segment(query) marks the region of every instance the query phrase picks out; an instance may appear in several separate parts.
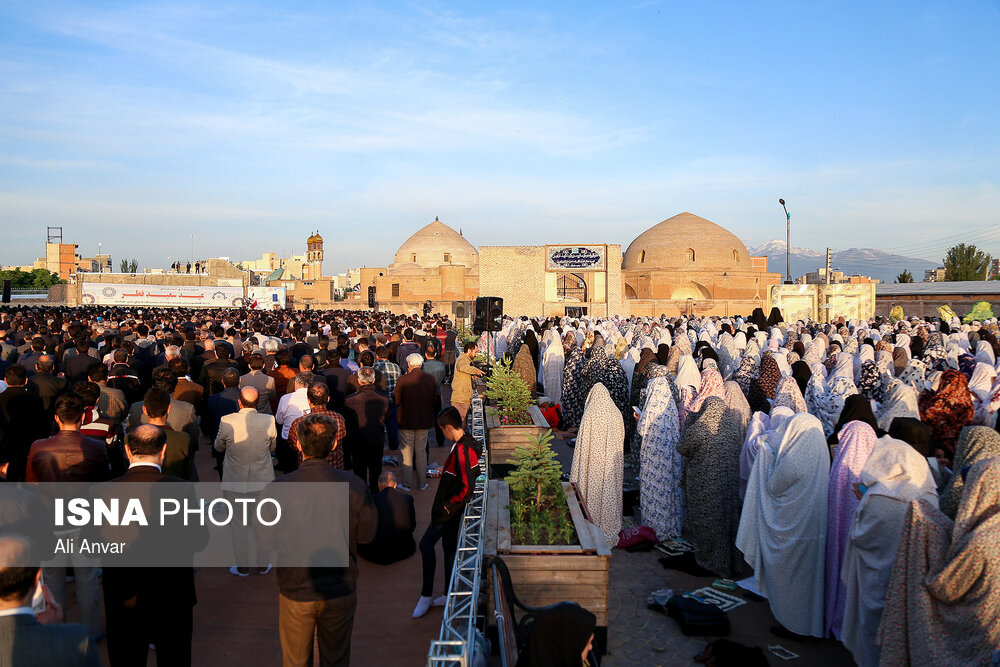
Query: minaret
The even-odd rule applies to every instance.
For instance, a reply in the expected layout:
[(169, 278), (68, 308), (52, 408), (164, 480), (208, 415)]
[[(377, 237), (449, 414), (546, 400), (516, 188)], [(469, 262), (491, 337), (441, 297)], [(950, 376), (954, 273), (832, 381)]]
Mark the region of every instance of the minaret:
[(314, 280), (322, 277), (323, 245), (323, 239), (317, 231), (307, 239), (307, 264), (304, 268), (302, 279)]

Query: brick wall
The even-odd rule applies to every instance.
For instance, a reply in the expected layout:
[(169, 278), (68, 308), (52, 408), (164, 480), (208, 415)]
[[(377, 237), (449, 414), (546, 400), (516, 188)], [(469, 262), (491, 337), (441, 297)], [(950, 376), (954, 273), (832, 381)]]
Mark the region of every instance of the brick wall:
[(543, 312), (545, 285), (545, 246), (481, 246), (479, 250), (480, 266), (479, 292), (481, 296), (496, 296), (504, 299), (504, 310), (506, 314), (519, 315), (524, 314), (533, 315)]

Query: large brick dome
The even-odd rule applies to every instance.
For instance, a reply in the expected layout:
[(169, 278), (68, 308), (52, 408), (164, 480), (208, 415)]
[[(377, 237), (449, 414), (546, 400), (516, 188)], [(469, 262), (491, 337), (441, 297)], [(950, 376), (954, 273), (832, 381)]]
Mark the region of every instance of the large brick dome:
[(717, 224), (688, 212), (683, 212), (659, 223), (638, 236), (628, 247), (623, 257), (622, 269), (626, 271), (669, 269), (725, 270), (749, 270), (751, 266), (750, 256), (744, 244), (733, 234)]
[(402, 244), (395, 255), (394, 262), (390, 269), (409, 264), (425, 268), (436, 268), (442, 265), (463, 265), (469, 267), (478, 267), (478, 251), (459, 233), (437, 219), (420, 229)]

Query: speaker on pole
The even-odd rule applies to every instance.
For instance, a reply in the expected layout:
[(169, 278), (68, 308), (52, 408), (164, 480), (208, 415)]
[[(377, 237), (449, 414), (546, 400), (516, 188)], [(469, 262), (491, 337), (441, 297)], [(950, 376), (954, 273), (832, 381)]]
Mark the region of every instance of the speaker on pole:
[(12, 281), (9, 279), (4, 279), (2, 286), (2, 303), (11, 303), (11, 297)]
[(481, 332), (485, 331), (492, 332), (500, 331), (502, 322), (503, 312), (503, 299), (499, 297), (477, 297), (475, 304), (475, 317), (472, 329), (476, 332)]

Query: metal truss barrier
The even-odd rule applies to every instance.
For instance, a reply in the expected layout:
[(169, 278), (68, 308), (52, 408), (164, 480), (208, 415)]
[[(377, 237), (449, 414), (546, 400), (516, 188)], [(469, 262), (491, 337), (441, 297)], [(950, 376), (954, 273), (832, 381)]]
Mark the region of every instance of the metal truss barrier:
[(483, 556), (483, 544), (487, 499), (486, 489), (488, 474), (485, 415), (482, 399), (475, 389), (470, 407), (471, 435), (483, 445), (480, 460), (481, 472), (476, 481), (473, 496), (464, 511), (439, 637), (431, 643), (426, 664), (430, 667), (457, 665), (461, 667), (469, 667), (472, 663), (475, 641), (476, 625)]

